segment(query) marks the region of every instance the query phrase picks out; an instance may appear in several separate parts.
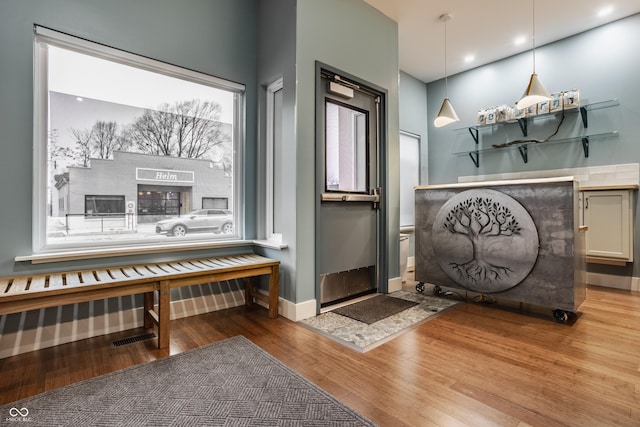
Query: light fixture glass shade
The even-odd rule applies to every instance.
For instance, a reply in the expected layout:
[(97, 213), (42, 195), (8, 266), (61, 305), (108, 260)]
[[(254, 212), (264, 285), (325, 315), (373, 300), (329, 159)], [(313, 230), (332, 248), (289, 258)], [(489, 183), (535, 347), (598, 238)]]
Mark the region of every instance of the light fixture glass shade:
[(532, 105), (536, 104), (543, 101), (548, 101), (552, 99), (548, 91), (544, 87), (538, 78), (537, 74), (533, 73), (530, 78), (530, 80), (526, 90), (525, 91), (522, 98), (516, 104), (517, 109), (525, 109)]
[(438, 128), (459, 120), (459, 118), (454, 110), (449, 98), (445, 98), (439, 111), (438, 115), (434, 121), (434, 126)]

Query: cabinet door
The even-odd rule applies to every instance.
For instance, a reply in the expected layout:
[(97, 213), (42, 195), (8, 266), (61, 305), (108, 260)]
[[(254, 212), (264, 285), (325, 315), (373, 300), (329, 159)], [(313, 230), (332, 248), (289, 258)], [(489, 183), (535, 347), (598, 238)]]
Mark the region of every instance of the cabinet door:
[(587, 256), (610, 258), (632, 261), (633, 257), (632, 245), (633, 239), (632, 235), (633, 231), (629, 190), (612, 190), (610, 191), (585, 191), (583, 195), (583, 204), (584, 224), (588, 226), (586, 234), (586, 242)]

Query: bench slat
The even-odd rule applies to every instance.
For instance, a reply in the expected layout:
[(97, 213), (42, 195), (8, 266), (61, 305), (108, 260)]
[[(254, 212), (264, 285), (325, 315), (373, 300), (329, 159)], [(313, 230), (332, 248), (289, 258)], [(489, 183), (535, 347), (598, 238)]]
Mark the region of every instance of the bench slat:
[(3, 294), (6, 295), (12, 295), (24, 293), (27, 293), (26, 289), (28, 282), (29, 277), (19, 277), (14, 279), (12, 284), (8, 291)]
[(46, 276), (44, 275), (36, 275), (38, 276), (33, 276), (31, 277), (31, 281), (28, 292), (32, 292), (43, 291), (47, 289), (46, 287), (45, 289), (46, 281)]
[(140, 273), (146, 277), (156, 277), (165, 275), (162, 271), (152, 264), (144, 264), (146, 265), (136, 268)]
[(98, 269), (94, 271), (97, 276), (98, 276), (99, 282), (100, 283), (105, 283), (112, 282), (113, 280), (109, 274), (106, 269)]
[(109, 275), (113, 277), (112, 281), (118, 281), (116, 282), (124, 281), (129, 279), (122, 271), (121, 269), (117, 268), (110, 268), (109, 270), (108, 268)]
[(66, 273), (66, 282), (68, 286), (76, 286), (84, 284), (81, 282), (80, 272), (74, 271), (76, 272), (72, 272)]
[(218, 266), (214, 264), (209, 264), (204, 262), (204, 260), (192, 260), (188, 263), (193, 269), (193, 271), (199, 271), (197, 272), (206, 271), (211, 271), (217, 268), (218, 268)]
[(142, 277), (134, 268), (130, 267), (123, 267), (120, 269), (123, 275), (128, 276), (129, 279), (137, 279)]
[(167, 264), (168, 266), (174, 274), (188, 274), (194, 272), (194, 268), (188, 268), (179, 263), (176, 262), (172, 262)]
[(54, 273), (49, 276), (49, 289), (54, 289), (63, 287), (63, 278), (62, 273)]
[(0, 279), (0, 295), (4, 294), (8, 289), (10, 279)]
[(99, 284), (100, 282), (95, 278), (94, 273), (92, 270), (85, 270), (78, 273), (82, 276), (82, 283), (85, 285)]

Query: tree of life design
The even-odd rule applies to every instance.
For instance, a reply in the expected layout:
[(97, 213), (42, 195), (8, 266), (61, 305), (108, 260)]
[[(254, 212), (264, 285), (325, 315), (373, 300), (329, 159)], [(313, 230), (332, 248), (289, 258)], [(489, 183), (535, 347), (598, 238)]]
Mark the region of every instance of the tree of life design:
[(517, 201), (503, 193), (494, 190), (482, 189), (466, 190), (454, 196), (445, 203), (437, 214), (432, 231), (434, 250), (438, 263), (448, 276), (457, 283), (467, 289), (484, 292), (498, 292), (513, 287), (525, 278), (535, 263), (538, 250), (538, 240), (536, 227), (527, 211)]
[(485, 259), (485, 245), (488, 240), (501, 236), (510, 236), (519, 234), (522, 229), (510, 209), (489, 198), (481, 197), (471, 197), (458, 203), (446, 216), (443, 227), (451, 233), (466, 236), (471, 242), (473, 249), (473, 258), (463, 263), (451, 262), (450, 266), (460, 275), (465, 276), (471, 281), (475, 282), (496, 280), (504, 275), (508, 275), (512, 270), (509, 266), (493, 264)]

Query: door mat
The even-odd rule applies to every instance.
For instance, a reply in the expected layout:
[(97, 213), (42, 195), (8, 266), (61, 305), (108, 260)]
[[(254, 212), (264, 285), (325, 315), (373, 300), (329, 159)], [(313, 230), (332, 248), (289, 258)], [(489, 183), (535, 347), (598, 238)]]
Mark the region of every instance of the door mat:
[(417, 302), (407, 300), (388, 296), (389, 295), (379, 295), (368, 299), (332, 310), (334, 313), (339, 314), (370, 325), (418, 304)]
[(434, 318), (460, 302), (435, 296), (401, 290), (389, 294), (393, 298), (406, 300), (417, 304), (376, 322), (369, 324), (338, 314), (335, 310), (326, 312), (311, 318), (299, 321), (300, 324), (317, 333), (359, 352), (366, 352), (377, 347)]

